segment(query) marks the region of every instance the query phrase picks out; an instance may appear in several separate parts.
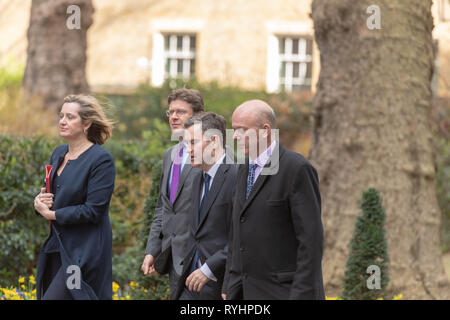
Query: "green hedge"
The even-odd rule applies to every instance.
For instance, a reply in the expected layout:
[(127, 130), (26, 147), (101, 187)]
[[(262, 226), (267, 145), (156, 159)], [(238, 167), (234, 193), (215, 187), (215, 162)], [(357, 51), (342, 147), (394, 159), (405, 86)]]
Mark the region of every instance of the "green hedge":
[(43, 219), (38, 219), (34, 212), (33, 203), (35, 196), (38, 192), (43, 180), (44, 166), (48, 161), (51, 153), (56, 145), (55, 141), (41, 138), (33, 139), (0, 136), (0, 267), (0, 285), (5, 286), (16, 282), (19, 274), (30, 274), (33, 270), (38, 251), (48, 232), (48, 226)]
[(301, 134), (307, 134), (311, 128), (309, 118), (312, 108), (312, 94), (308, 92), (269, 94), (263, 91), (254, 91), (244, 90), (234, 87), (223, 87), (214, 82), (208, 83), (199, 83), (195, 79), (185, 82), (178, 80), (166, 81), (161, 88), (156, 88), (146, 85), (142, 85), (132, 94), (105, 94), (97, 93), (96, 97), (109, 103), (112, 116), (120, 120), (114, 133), (118, 139), (142, 139), (144, 131), (156, 129), (154, 120), (156, 119), (167, 124), (168, 120), (164, 111), (168, 109), (167, 98), (171, 91), (176, 88), (185, 87), (199, 90), (204, 98), (205, 110), (221, 114), (227, 121), (227, 127), (231, 129), (231, 116), (235, 108), (246, 100), (255, 99), (261, 99), (268, 102), (274, 109), (278, 118), (281, 142), (287, 146), (293, 144)]

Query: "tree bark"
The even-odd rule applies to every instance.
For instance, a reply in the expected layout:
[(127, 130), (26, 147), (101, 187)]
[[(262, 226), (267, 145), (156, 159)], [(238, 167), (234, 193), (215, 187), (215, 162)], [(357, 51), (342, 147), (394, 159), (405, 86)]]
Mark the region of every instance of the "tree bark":
[[(436, 165), (429, 119), (432, 95), (431, 84), (434, 62), (432, 35), (433, 23), (431, 12), (432, 0), (314, 0), (312, 4), (312, 16), (321, 59), (321, 71), (314, 100), (313, 139), (309, 157), (318, 170), (321, 187), (325, 245), (323, 264), (325, 288), (328, 296), (340, 294), (349, 244), (357, 214), (361, 214), (358, 207), (363, 191), (371, 187), (380, 190), (386, 212), (386, 223), (388, 250), (390, 260), (388, 293), (402, 293), (405, 299), (449, 299), (450, 290), (441, 259), (439, 230), (441, 221), (441, 216), (436, 197)], [(370, 30), (366, 23), (371, 14), (365, 11), (372, 5), (378, 5), (381, 10), (381, 29)]]
[[(48, 108), (58, 110), (64, 97), (69, 94), (84, 93), (90, 92), (85, 73), (87, 40), (87, 31), (92, 22), (92, 17), (94, 9), (90, 0), (32, 0), (30, 22), (27, 35), (28, 41), (27, 61), (23, 84), (24, 93), (28, 99), (39, 99)], [(67, 8), (71, 5), (77, 5), (81, 10), (80, 29), (69, 29), (66, 24), (67, 20), (71, 17), (71, 13), (67, 14)]]

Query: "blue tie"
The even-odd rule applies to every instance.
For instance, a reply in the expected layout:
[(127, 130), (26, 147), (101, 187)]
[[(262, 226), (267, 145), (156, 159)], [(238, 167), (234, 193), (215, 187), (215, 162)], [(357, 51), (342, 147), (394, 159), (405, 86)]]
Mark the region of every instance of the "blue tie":
[(254, 184), (255, 171), (257, 166), (257, 164), (249, 164), (249, 170), (247, 182), (246, 199), (247, 200), (252, 189)]
[[(211, 176), (210, 176), (206, 173), (205, 172), (204, 179), (204, 191), (203, 195), (199, 209), (198, 216), (198, 223), (200, 223), (201, 219), (203, 205), (207, 196), (209, 189), (210, 182)], [(196, 248), (192, 264), (190, 273), (191, 273), (197, 269), (198, 258), (198, 248)]]
[(205, 172), (204, 179), (204, 192), (199, 209), (199, 213), (198, 222), (202, 221), (201, 220), (202, 210), (207, 194), (208, 194), (210, 182), (211, 176), (206, 173)]

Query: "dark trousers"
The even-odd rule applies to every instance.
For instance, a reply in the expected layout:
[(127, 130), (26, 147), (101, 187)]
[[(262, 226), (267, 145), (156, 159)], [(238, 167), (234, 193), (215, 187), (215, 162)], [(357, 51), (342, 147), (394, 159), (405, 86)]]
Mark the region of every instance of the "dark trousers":
[(49, 253), (43, 279), (43, 295), (42, 300), (73, 300), (73, 299), (66, 285), (64, 274), (64, 271), (61, 265), (61, 259), (59, 253)]
[(176, 291), (180, 276), (175, 270), (173, 266), (171, 266), (169, 270), (169, 284), (171, 293), (175, 291)]

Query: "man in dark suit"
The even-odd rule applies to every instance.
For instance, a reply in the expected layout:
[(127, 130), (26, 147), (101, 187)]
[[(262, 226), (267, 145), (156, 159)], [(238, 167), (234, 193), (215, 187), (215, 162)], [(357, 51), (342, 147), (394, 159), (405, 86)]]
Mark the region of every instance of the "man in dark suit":
[[(163, 159), (162, 170), (159, 187), (159, 194), (152, 224), (147, 243), (144, 260), (141, 269), (146, 274), (169, 273), (169, 282), (171, 291), (175, 291), (182, 268), (181, 263), (186, 253), (186, 241), (189, 235), (189, 217), (193, 181), (196, 174), (201, 174), (201, 170), (190, 165), (189, 156), (186, 143), (182, 141), (184, 129), (184, 122), (192, 116), (204, 111), (203, 98), (197, 90), (183, 89), (174, 90), (168, 97), (169, 108), (166, 112), (172, 132), (172, 139), (179, 137), (180, 142), (166, 151)], [(159, 270), (157, 266), (161, 266)]]
[(246, 163), (239, 166), (235, 200), (233, 210), (232, 234), (228, 253), (227, 272), (228, 282), (225, 296), (227, 300), (242, 299), (324, 299), (324, 294), (321, 263), (323, 247), (323, 231), (321, 219), (321, 200), (317, 173), (313, 166), (302, 156), (286, 149), (272, 137), (276, 127), (276, 121), (273, 109), (265, 102), (258, 100), (252, 100), (244, 103), (235, 110), (232, 116), (232, 126), (235, 131), (233, 138), (237, 141), (238, 147), (247, 156)]
[(192, 166), (200, 168), (204, 173), (196, 176), (193, 183), (190, 230), (190, 236), (188, 240), (188, 254), (183, 262), (183, 272), (179, 282), (178, 290), (172, 295), (172, 299), (193, 300), (221, 299), (222, 287), (225, 271), (229, 230), (231, 222), (232, 200), (236, 180), (237, 168), (231, 156), (225, 153), (225, 134), (226, 122), (223, 117), (212, 112), (208, 112), (194, 117), (185, 122), (185, 140), (188, 144), (188, 149)]

